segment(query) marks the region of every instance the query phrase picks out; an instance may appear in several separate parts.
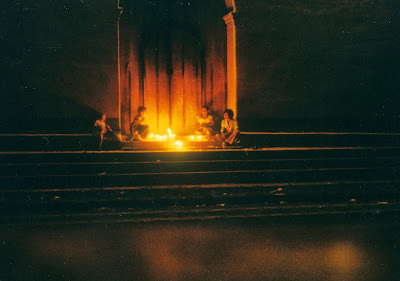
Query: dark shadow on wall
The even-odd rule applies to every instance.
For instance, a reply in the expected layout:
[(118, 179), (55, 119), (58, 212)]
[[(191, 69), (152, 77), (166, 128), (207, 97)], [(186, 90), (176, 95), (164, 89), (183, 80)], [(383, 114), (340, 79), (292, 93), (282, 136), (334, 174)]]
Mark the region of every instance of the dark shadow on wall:
[[(117, 1), (66, 1), (62, 4), (43, 0), (34, 1), (22, 0), (20, 1), (10, 1), (0, 9), (1, 15), (1, 25), (0, 52), (3, 56), (0, 60), (0, 92), (1, 96), (0, 109), (0, 123), (1, 133), (33, 132), (50, 133), (89, 133), (100, 112), (105, 112), (109, 117), (118, 118), (117, 42), (117, 16), (116, 11)], [(113, 127), (117, 129), (118, 122), (114, 122)]]
[(361, 1), (320, 0), (310, 1), (258, 1), (237, 0), (237, 11), (235, 18), (237, 29), (237, 40), (239, 117), (252, 118), (257, 115), (264, 119), (298, 119), (301, 124), (301, 119), (321, 119), (342, 120), (360, 120), (367, 122), (386, 119), (388, 123), (400, 115), (399, 105), (400, 74), (399, 67), (400, 55), (398, 51), (400, 23), (397, 19), (400, 13), (400, 2), (391, 0)]
[(85, 105), (65, 97), (54, 95), (39, 93), (33, 90), (26, 89), (18, 93), (10, 94), (7, 97), (6, 102), (2, 103), (0, 122), (1, 133), (91, 133), (95, 120), (99, 118), (101, 113)]

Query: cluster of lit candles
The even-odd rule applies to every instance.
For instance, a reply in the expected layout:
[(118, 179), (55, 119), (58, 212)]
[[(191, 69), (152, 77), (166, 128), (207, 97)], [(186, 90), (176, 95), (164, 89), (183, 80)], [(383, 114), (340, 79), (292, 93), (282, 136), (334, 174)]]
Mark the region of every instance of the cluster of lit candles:
[[(167, 129), (167, 134), (165, 135), (154, 134), (150, 134), (148, 138), (148, 141), (167, 142), (173, 142), (177, 149), (178, 148), (182, 148), (183, 146), (183, 142), (179, 140), (175, 140), (176, 135), (172, 133), (171, 129)], [(204, 141), (208, 139), (203, 137), (205, 136), (199, 135), (192, 135), (188, 136), (188, 138), (189, 141)]]
[(198, 136), (192, 135), (188, 137), (190, 138), (189, 139), (192, 141), (201, 141), (205, 140), (202, 135), (196, 135)]
[(149, 141), (174, 141), (176, 135), (172, 133), (173, 132), (169, 129), (167, 130), (168, 134), (169, 135), (161, 135), (155, 134), (157, 135), (151, 134), (149, 136)]
[[(151, 134), (150, 133), (148, 140), (151, 141), (156, 141), (160, 142), (171, 141), (169, 142), (175, 141), (175, 139), (176, 135), (172, 133), (171, 129), (167, 129), (167, 135), (161, 135), (155, 134), (157, 135)], [(184, 143), (180, 141), (176, 141), (175, 144), (177, 148), (182, 148), (183, 144)]]
[[(172, 133), (171, 129), (167, 129), (167, 135), (151, 134), (149, 136), (148, 140), (151, 141), (175, 141), (175, 139), (176, 135)], [(190, 135), (189, 138), (190, 141), (202, 141), (207, 140), (201, 135)]]

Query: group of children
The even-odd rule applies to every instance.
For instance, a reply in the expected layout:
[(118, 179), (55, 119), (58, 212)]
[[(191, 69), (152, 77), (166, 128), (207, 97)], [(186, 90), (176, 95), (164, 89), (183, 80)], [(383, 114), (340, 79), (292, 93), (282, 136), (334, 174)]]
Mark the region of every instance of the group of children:
[[(237, 138), (239, 131), (238, 122), (233, 118), (234, 114), (231, 109), (226, 109), (223, 116), (224, 118), (221, 123), (220, 133), (215, 136), (217, 141), (218, 141), (224, 145), (230, 145), (234, 144), (234, 143)], [(201, 114), (197, 117), (196, 132), (194, 133), (211, 136), (214, 124), (213, 117), (209, 114), (209, 110), (207, 106), (202, 106)]]
[[(232, 145), (236, 142), (239, 132), (238, 122), (233, 118), (235, 113), (230, 109), (226, 109), (223, 116), (224, 118), (221, 123), (220, 133), (215, 136), (216, 141), (223, 144), (223, 146)], [(145, 141), (149, 131), (149, 127), (146, 123), (145, 120), (147, 112), (147, 108), (141, 105), (138, 109), (138, 113), (135, 117), (130, 127), (131, 136), (130, 140)], [(201, 110), (201, 114), (197, 117), (197, 121), (195, 134), (202, 135), (207, 135), (210, 139), (213, 133), (214, 121), (212, 115), (210, 115), (208, 106), (203, 106)], [(112, 131), (111, 127), (105, 124), (106, 116), (104, 113), (101, 119), (97, 120), (94, 125), (98, 130), (100, 137), (100, 150), (103, 142), (104, 136), (108, 131)]]

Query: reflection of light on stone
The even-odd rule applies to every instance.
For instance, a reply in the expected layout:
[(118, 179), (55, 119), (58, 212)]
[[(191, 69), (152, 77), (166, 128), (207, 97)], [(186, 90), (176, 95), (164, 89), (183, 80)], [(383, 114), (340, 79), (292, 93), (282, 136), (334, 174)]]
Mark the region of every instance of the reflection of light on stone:
[(203, 135), (191, 135), (187, 137), (189, 138), (188, 139), (191, 141), (201, 141), (208, 140), (206, 139), (208, 138)]
[(358, 248), (349, 243), (334, 244), (333, 246), (323, 246), (317, 243), (309, 243), (301, 245), (286, 245), (280, 241), (270, 241), (262, 243), (248, 240), (246, 245), (245, 241), (242, 241), (243, 245), (234, 248), (231, 253), (231, 261), (224, 264), (227, 270), (236, 280), (263, 279), (275, 274), (279, 274), (280, 270), (284, 269), (289, 276), (296, 276), (296, 280), (327, 280), (327, 275), (331, 277), (329, 280), (359, 280), (354, 278), (359, 274), (359, 271), (363, 266), (362, 256)]
[[(144, 268), (149, 269), (150, 279), (155, 281), (168, 280), (180, 281), (193, 280), (214, 280), (214, 278), (198, 278), (200, 277), (206, 277), (205, 272), (210, 270), (210, 266), (218, 266), (218, 260), (226, 254), (215, 253), (214, 249), (219, 247), (208, 248), (209, 244), (218, 241), (218, 233), (203, 228), (195, 227), (181, 227), (158, 228), (148, 228), (133, 237), (136, 246), (133, 251), (139, 252), (144, 264)], [(210, 252), (217, 261), (210, 263)], [(215, 280), (222, 280), (216, 276)]]
[(360, 255), (356, 247), (349, 243), (337, 243), (328, 249), (327, 255), (327, 259), (328, 265), (336, 270), (341, 272), (346, 271), (351, 271), (361, 266), (361, 262)]
[(182, 148), (183, 144), (181, 141), (176, 141), (175, 143), (177, 148)]
[(66, 261), (73, 261), (81, 265), (86, 264), (93, 260), (100, 260), (98, 255), (101, 251), (99, 246), (101, 243), (101, 239), (93, 239), (93, 237), (89, 237), (78, 232), (70, 231), (67, 238), (62, 235), (58, 236), (53, 235), (53, 233), (48, 233), (44, 231), (32, 236), (31, 238), (35, 242), (30, 245), (35, 245), (35, 247), (28, 250), (36, 259), (51, 263), (62, 263)]

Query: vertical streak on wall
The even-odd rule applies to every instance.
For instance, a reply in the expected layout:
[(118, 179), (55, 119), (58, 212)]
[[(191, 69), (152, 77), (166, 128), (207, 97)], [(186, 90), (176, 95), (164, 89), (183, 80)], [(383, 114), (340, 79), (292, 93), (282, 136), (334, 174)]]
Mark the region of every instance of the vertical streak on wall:
[(184, 65), (185, 63), (184, 72), (184, 121), (185, 119), (184, 125), (186, 133), (194, 132), (195, 128), (195, 123), (197, 112), (197, 81), (195, 65), (196, 55), (195, 42), (194, 38), (187, 35), (185, 42), (186, 42), (184, 50)]
[(158, 99), (159, 108), (158, 115), (158, 122), (161, 133), (165, 133), (170, 126), (170, 100), (169, 87), (168, 67), (168, 60), (167, 55), (168, 47), (167, 49), (168, 40), (166, 32), (161, 30), (159, 39), (158, 50)]
[(183, 129), (185, 132), (186, 123), (185, 125), (186, 119), (185, 120), (186, 109), (186, 101), (185, 90), (186, 92), (185, 86), (186, 86), (184, 77), (185, 75), (185, 47), (188, 48), (187, 44), (186, 40), (187, 41), (186, 35), (182, 30), (182, 35), (185, 40), (182, 40), (182, 57), (181, 55), (182, 63), (182, 76), (183, 90), (183, 94), (182, 113), (181, 120)]
[(203, 45), (200, 49), (200, 76), (201, 82), (200, 86), (201, 88), (201, 106), (206, 105), (206, 62), (204, 50), (204, 46)]
[(213, 110), (215, 110), (213, 103), (213, 62), (212, 60), (214, 52), (214, 48), (213, 44), (214, 43), (209, 40), (207, 42), (206, 63), (206, 74), (205, 81), (206, 79), (205, 85), (206, 83), (205, 92), (205, 103)]
[(226, 107), (225, 100), (225, 83), (226, 79), (225, 72), (225, 65), (224, 56), (225, 48), (224, 41), (220, 40), (214, 39), (214, 51), (212, 60), (213, 62), (213, 103), (214, 110), (218, 112), (222, 112)]
[(143, 106), (145, 102), (144, 95), (144, 87), (145, 67), (145, 47), (143, 41), (143, 33), (141, 33), (141, 40), (139, 43), (139, 62), (138, 60), (139, 66), (139, 103), (142, 107)]
[(168, 102), (169, 106), (168, 110), (169, 114), (169, 128), (172, 128), (172, 75), (173, 71), (172, 56), (172, 50), (171, 35), (169, 32), (167, 35), (168, 39), (167, 44), (167, 66), (168, 86)]
[(155, 69), (156, 75), (156, 82), (157, 80), (156, 87), (156, 113), (157, 111), (156, 119), (156, 123), (157, 131), (159, 131), (160, 130), (159, 123), (160, 105), (159, 100), (160, 102), (159, 91), (159, 41), (160, 39), (158, 35), (155, 39), (155, 43), (154, 47), (155, 53), (155, 65), (156, 71)]
[(120, 44), (119, 48), (120, 68), (120, 95), (119, 99), (120, 103), (120, 125), (122, 134), (129, 134), (130, 112), (130, 57), (129, 53), (130, 43), (129, 26), (122, 16), (121, 20), (122, 24), (119, 29), (119, 40)]
[(133, 28), (131, 37), (130, 46), (130, 79), (131, 79), (130, 83), (131, 87), (130, 88), (131, 104), (130, 108), (131, 108), (130, 122), (132, 122), (137, 113), (137, 109), (140, 105), (140, 92), (139, 69), (140, 71), (139, 64), (139, 42), (140, 38), (136, 28)]
[(121, 94), (122, 96), (121, 89), (121, 71), (120, 52), (121, 43), (120, 40), (120, 29), (121, 15), (123, 11), (122, 7), (119, 6), (119, 0), (118, 1), (118, 9), (119, 15), (118, 13), (117, 30), (117, 54), (118, 60), (117, 64), (118, 70), (118, 124), (120, 132), (122, 128), (121, 119)]
[(184, 132), (182, 116), (183, 116), (183, 84), (182, 61), (182, 50), (183, 46), (182, 41), (182, 32), (179, 30), (175, 30), (171, 32), (171, 59), (172, 63), (171, 86), (171, 124), (172, 130), (178, 134), (183, 134)]
[(196, 47), (196, 86), (197, 106), (197, 111), (199, 112), (202, 105), (202, 80), (201, 61), (201, 48), (199, 42)]
[(227, 40), (227, 50), (226, 48), (227, 56), (227, 106), (233, 110), (237, 115), (237, 71), (236, 66), (237, 68), (236, 59), (236, 29), (234, 19), (232, 12), (223, 17), (226, 24)]
[(158, 133), (157, 121), (158, 117), (157, 106), (157, 86), (156, 63), (156, 44), (153, 34), (149, 34), (147, 38), (146, 37), (148, 44), (144, 52), (145, 64), (144, 87), (144, 104), (147, 108), (147, 122), (150, 127), (151, 132)]

